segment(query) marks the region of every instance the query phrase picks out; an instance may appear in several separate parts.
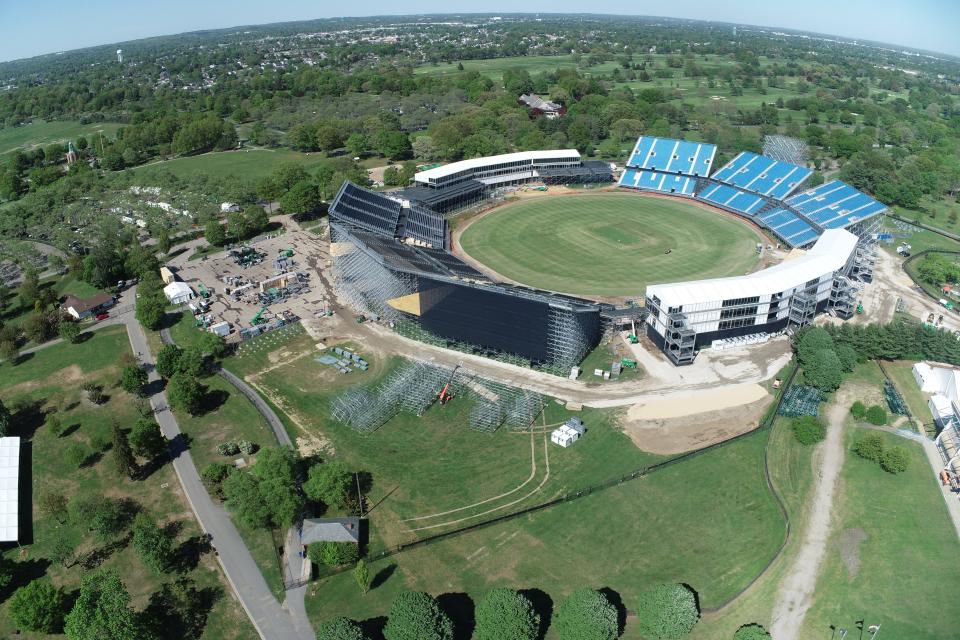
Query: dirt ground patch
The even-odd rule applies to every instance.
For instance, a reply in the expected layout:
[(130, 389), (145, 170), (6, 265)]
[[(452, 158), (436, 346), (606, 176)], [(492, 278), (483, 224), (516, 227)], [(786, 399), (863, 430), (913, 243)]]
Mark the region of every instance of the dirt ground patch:
[(68, 388), (76, 385), (86, 379), (87, 375), (83, 371), (79, 365), (74, 364), (61, 369), (52, 375), (40, 380), (32, 380), (21, 383), (8, 388), (5, 392), (6, 395), (11, 396), (19, 394), (27, 393), (41, 387), (53, 387)]
[(844, 530), (839, 539), (839, 549), (843, 563), (846, 567), (851, 580), (857, 577), (861, 563), (860, 556), (860, 544), (868, 537), (862, 528), (852, 528)]
[(733, 406), (722, 407), (685, 415), (664, 415), (656, 417), (645, 417), (637, 408), (643, 405), (635, 405), (629, 409), (622, 422), (624, 432), (641, 450), (660, 455), (672, 455), (706, 447), (751, 430), (757, 426), (772, 399), (764, 390), (763, 396), (750, 402)]
[(296, 447), (301, 457), (308, 458), (319, 454), (334, 455), (334, 448), (332, 442), (326, 439), (313, 434), (305, 436), (298, 436), (296, 439)]

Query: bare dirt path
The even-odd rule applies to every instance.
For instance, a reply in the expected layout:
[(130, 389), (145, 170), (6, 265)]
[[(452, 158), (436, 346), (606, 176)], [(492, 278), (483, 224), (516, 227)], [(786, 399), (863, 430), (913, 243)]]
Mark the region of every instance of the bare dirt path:
[(849, 405), (857, 394), (854, 388), (845, 386), (837, 395), (827, 414), (827, 435), (815, 458), (817, 471), (806, 528), (803, 532), (797, 556), (780, 586), (772, 616), (771, 635), (778, 640), (797, 640), (806, 613), (811, 606), (821, 563), (825, 554), (831, 530), (831, 514), (840, 474), (844, 460), (843, 425)]

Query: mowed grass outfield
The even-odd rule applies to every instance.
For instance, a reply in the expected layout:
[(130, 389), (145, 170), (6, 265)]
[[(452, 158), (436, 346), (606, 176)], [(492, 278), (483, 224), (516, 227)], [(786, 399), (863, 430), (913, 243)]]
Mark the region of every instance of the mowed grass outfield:
[(642, 296), (647, 284), (746, 274), (759, 264), (755, 249), (759, 236), (745, 224), (684, 202), (643, 196), (633, 193), (598, 193), (557, 197), (540, 197), (509, 204), (473, 222), (462, 234), (459, 244), (468, 255), (506, 278), (534, 287), (578, 295), (609, 296)]

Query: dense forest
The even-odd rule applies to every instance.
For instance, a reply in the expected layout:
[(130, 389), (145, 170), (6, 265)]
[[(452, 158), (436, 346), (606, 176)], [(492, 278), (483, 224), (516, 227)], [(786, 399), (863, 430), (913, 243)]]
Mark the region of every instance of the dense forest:
[[(81, 136), (72, 142), (79, 161), (64, 171), (65, 144), (19, 149), (0, 159), (0, 200), (11, 201), (0, 210), (0, 232), (17, 237), (37, 225), (72, 221), (70, 206), (93, 192), (109, 190), (125, 169), (162, 159), (243, 148), (283, 148), (341, 158), (317, 188), (329, 192), (332, 178), (364, 177), (350, 158), (431, 163), (527, 149), (574, 147), (591, 156), (619, 161), (639, 134), (689, 137), (719, 144), (721, 163), (740, 150), (760, 150), (763, 136), (781, 132), (809, 143), (816, 181), (838, 176), (890, 205), (935, 216), (943, 209), (955, 225), (960, 176), (960, 63), (945, 56), (908, 54), (889, 48), (847, 44), (838, 40), (696, 22), (607, 16), (475, 16), (441, 16), (328, 20), (192, 33), (95, 48), (0, 64), (0, 125), (9, 130), (39, 119), (121, 123), (115, 137)], [(279, 197), (277, 190), (238, 176), (217, 186), (215, 195), (246, 202)], [(533, 118), (516, 97), (533, 91), (567, 107), (562, 119)], [(388, 176), (396, 184), (409, 178), (412, 163)], [(123, 63), (115, 60), (118, 47), (124, 50)]]

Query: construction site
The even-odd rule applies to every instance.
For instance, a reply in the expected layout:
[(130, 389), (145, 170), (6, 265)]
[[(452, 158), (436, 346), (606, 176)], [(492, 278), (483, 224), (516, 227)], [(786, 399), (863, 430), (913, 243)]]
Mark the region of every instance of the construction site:
[(242, 245), (228, 247), (221, 252), (192, 260), (188, 250), (171, 260), (163, 273), (165, 282), (182, 282), (190, 288), (192, 298), (183, 307), (194, 315), (194, 325), (199, 329), (208, 330), (224, 337), (228, 342), (236, 343), (310, 317), (323, 318), (332, 314), (328, 296), (316, 280), (318, 273), (326, 268), (327, 246), (315, 232), (297, 229), (293, 226), (278, 233), (257, 237)]

